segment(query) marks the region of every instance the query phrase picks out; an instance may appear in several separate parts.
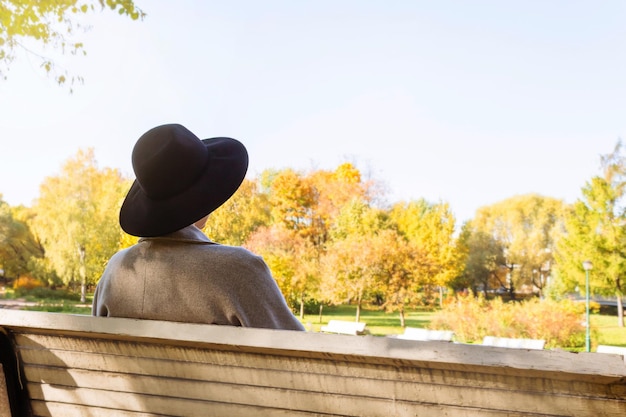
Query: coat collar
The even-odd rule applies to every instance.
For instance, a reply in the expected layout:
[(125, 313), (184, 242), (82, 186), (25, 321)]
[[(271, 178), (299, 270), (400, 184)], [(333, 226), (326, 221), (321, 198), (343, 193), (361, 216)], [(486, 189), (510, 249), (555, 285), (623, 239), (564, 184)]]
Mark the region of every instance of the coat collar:
[(185, 241), (197, 243), (213, 243), (202, 231), (193, 224), (184, 228), (168, 234), (166, 235), (155, 237), (143, 237), (139, 239), (139, 241), (158, 240), (166, 240)]

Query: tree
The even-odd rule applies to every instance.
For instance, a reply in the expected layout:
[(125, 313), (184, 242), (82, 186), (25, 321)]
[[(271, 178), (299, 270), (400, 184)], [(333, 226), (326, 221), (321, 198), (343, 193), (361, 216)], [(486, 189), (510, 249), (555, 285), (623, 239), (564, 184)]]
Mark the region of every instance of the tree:
[(119, 210), (129, 182), (116, 170), (108, 168), (99, 170), (92, 149), (85, 151), (81, 150), (62, 167), (60, 175), (46, 178), (40, 187), (40, 195), (32, 208), (36, 215), (32, 222), (33, 230), (45, 249), (45, 257), (50, 266), (61, 278), (65, 284), (81, 281), (81, 297), (84, 301), (87, 284), (94, 283), (103, 271), (108, 259), (119, 249), (123, 234), (118, 222)]
[(305, 300), (317, 291), (318, 285), (319, 270), (317, 253), (310, 241), (294, 231), (279, 224), (268, 227), (262, 226), (252, 233), (245, 245), (248, 249), (263, 257), (283, 294), (291, 306), (299, 305), (300, 317), (303, 318)]
[(286, 169), (276, 173), (272, 179), (269, 188), (269, 202), (271, 207), (272, 221), (275, 224), (281, 224), (286, 228), (294, 231), (304, 237), (310, 238), (313, 233), (313, 220), (312, 215), (315, 202), (315, 190), (307, 179), (301, 174), (291, 169)]
[(451, 284), (452, 280), (460, 274), (462, 263), (461, 255), (455, 237), (455, 219), (447, 203), (432, 204), (422, 199), (406, 203), (402, 202), (395, 204), (391, 211), (390, 217), (397, 225), (398, 230), (416, 250), (424, 254), (425, 258), (420, 261), (421, 266), (421, 272), (417, 278), (423, 282), (419, 286), (426, 291), (430, 291), (432, 287), (437, 287), (441, 290)]
[(32, 234), (28, 225), (28, 210), (23, 207), (10, 207), (7, 203), (3, 201), (0, 194), (0, 269), (3, 269), (2, 277), (16, 277), (31, 272), (30, 267), (33, 258), (42, 258), (44, 253), (42, 247)]
[(407, 308), (424, 304), (425, 288), (433, 283), (424, 281), (424, 277), (431, 277), (428, 255), (423, 248), (409, 241), (394, 229), (387, 229), (379, 232), (371, 244), (377, 249), (380, 265), (376, 275), (377, 283), (376, 287), (382, 294), (383, 302), (382, 306), (388, 312), (399, 311), (401, 327), (405, 327), (405, 313)]
[(98, 7), (102, 10), (108, 8), (134, 20), (143, 19), (145, 13), (135, 5), (133, 0), (0, 0), (0, 76), (7, 79), (6, 73), (16, 55), (16, 50), (20, 49), (38, 57), (42, 67), (47, 73), (51, 73), (59, 84), (65, 84), (69, 80), (71, 84), (82, 81), (81, 77), (69, 74), (66, 70), (60, 70), (54, 60), (39, 52), (35, 52), (31, 47), (42, 49), (49, 46), (63, 53), (78, 54), (87, 54), (83, 42), (74, 39), (77, 30), (85, 30), (89, 28), (80, 22), (80, 17), (89, 13), (95, 12)]
[(582, 198), (576, 201), (566, 220), (566, 235), (559, 243), (557, 256), (559, 275), (569, 289), (579, 288), (581, 293), (586, 286), (582, 262), (586, 260), (592, 261), (593, 269), (590, 275), (590, 292), (594, 294), (615, 295), (617, 301), (618, 323), (620, 327), (624, 326), (623, 304), (624, 288), (623, 276), (626, 272), (626, 198), (626, 158), (623, 154), (623, 143), (619, 140), (612, 153), (601, 157), (603, 176), (593, 177), (582, 189)]
[[(563, 216), (565, 204), (560, 200), (533, 194), (512, 197), (490, 206), (483, 207), (479, 209), (476, 216), (471, 222), (472, 233), (482, 233), (490, 236), (493, 241), (491, 245), (496, 252), (490, 255), (492, 259), (501, 259), (498, 251), (503, 250), (505, 261), (500, 267), (500, 271), (496, 274), (502, 285), (508, 288), (509, 293), (513, 297), (517, 288), (526, 287), (530, 289), (537, 288), (541, 294), (546, 283), (553, 260), (553, 254), (555, 243), (563, 231)], [(475, 243), (487, 243), (487, 238), (475, 239)]]
[(212, 213), (208, 219), (204, 231), (211, 239), (219, 243), (241, 246), (246, 242), (253, 232), (262, 226), (268, 226), (270, 222), (270, 209), (267, 194), (258, 191), (257, 181), (249, 180), (246, 179), (237, 191), (227, 202)]
[(460, 245), (466, 254), (465, 258), (465, 262), (462, 273), (454, 279), (452, 287), (458, 291), (469, 288), (476, 294), (481, 290), (486, 297), (488, 289), (500, 286), (501, 284), (498, 275), (502, 265), (506, 263), (503, 245), (499, 242), (490, 234), (480, 231), (472, 231), (471, 226), (471, 222), (467, 222), (463, 228), (459, 240)]
[(322, 261), (322, 267), (324, 278), (321, 283), (321, 291), (325, 298), (333, 303), (355, 302), (357, 308), (355, 320), (359, 321), (363, 302), (372, 294), (375, 287), (376, 278), (379, 274), (381, 254), (375, 241), (358, 235), (348, 235), (344, 239), (333, 241), (330, 245)]

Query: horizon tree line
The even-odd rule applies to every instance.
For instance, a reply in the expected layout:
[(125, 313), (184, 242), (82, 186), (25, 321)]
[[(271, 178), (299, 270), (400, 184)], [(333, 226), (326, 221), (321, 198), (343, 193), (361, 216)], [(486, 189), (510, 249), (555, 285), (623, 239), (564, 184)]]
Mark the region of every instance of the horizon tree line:
[[(362, 306), (374, 305), (399, 314), (403, 326), (406, 309), (427, 305), (439, 305), (443, 291), (506, 292), (512, 299), (521, 292), (532, 292), (542, 297), (558, 298), (575, 291), (585, 292), (583, 262), (590, 259), (594, 266), (591, 276), (592, 294), (617, 297), (619, 325), (623, 326), (624, 274), (626, 270), (626, 213), (624, 203), (626, 184), (626, 160), (620, 140), (611, 153), (601, 157), (601, 172), (581, 187), (581, 197), (573, 204), (536, 194), (517, 195), (478, 210), (472, 219), (459, 226), (447, 202), (432, 203), (422, 199), (387, 204), (375, 178), (365, 180), (353, 163), (345, 162), (333, 170), (296, 171), (290, 168), (263, 171), (257, 178), (247, 179), (232, 198), (210, 215), (204, 232), (217, 243), (244, 246), (264, 257), (288, 302), (301, 317), (309, 305), (356, 303), (358, 320)], [(31, 276), (50, 286), (80, 287), (83, 300), (89, 287), (96, 284), (110, 256), (138, 239), (124, 233), (118, 225), (118, 210), (132, 181), (113, 168), (99, 168), (93, 150), (81, 150), (64, 164), (59, 174), (45, 178), (32, 207), (10, 206), (0, 198), (0, 267), (5, 277)]]

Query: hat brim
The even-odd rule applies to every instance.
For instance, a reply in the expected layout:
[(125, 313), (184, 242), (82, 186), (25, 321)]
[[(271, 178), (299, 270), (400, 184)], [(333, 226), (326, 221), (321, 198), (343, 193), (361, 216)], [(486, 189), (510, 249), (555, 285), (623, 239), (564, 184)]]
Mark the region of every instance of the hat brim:
[(149, 198), (135, 179), (121, 207), (119, 219), (122, 229), (130, 235), (142, 237), (151, 237), (164, 235), (189, 226), (212, 212), (226, 202), (237, 190), (245, 178), (248, 166), (248, 155), (245, 146), (235, 139), (222, 137), (201, 140), (208, 150), (209, 158), (204, 170), (195, 182), (184, 191), (170, 198), (159, 200)]

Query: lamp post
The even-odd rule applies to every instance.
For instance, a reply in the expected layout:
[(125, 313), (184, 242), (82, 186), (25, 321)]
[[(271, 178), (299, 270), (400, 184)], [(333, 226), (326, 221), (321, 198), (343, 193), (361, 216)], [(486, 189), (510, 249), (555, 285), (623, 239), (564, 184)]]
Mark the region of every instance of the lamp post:
[(591, 261), (587, 260), (582, 263), (582, 264), (586, 274), (586, 352), (590, 352), (590, 291), (589, 276), (589, 272), (593, 266)]

